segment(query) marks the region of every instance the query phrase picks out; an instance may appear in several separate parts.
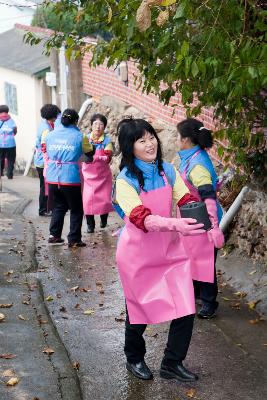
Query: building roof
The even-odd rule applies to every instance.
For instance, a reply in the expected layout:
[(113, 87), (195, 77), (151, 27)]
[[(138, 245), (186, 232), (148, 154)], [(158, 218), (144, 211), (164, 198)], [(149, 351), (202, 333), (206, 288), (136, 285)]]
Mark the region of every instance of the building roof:
[(41, 43), (37, 45), (32, 46), (23, 42), (23, 37), (26, 31), (15, 28), (0, 34), (0, 67), (21, 72), (30, 75), (40, 75), (40, 73), (46, 70), (49, 70), (50, 66), (49, 58), (43, 54), (43, 44)]

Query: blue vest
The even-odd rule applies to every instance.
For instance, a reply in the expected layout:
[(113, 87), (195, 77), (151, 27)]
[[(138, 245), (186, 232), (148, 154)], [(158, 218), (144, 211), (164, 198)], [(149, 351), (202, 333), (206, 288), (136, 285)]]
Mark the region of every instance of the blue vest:
[(47, 121), (43, 119), (40, 124), (37, 131), (36, 141), (35, 145), (34, 164), (36, 167), (40, 167), (43, 168), (44, 166), (44, 162), (43, 155), (41, 149), (41, 140), (43, 131), (47, 130), (51, 131), (52, 128), (51, 127)]
[[(143, 172), (144, 182), (144, 191), (149, 191), (165, 186), (164, 178), (160, 175), (159, 176), (157, 165), (154, 163), (149, 163), (142, 161), (136, 158), (134, 161), (137, 167)], [(126, 167), (118, 174), (117, 179), (123, 179), (133, 187), (137, 192), (139, 194), (141, 190), (138, 179), (130, 174)], [(174, 168), (172, 164), (163, 161), (163, 168), (164, 172), (169, 184), (173, 187), (175, 183), (176, 179), (176, 173)], [(124, 213), (118, 204), (114, 201), (113, 206), (115, 210), (119, 215), (122, 219), (124, 217)], [(115, 197), (115, 189), (113, 195)]]
[(13, 119), (11, 117), (9, 120), (3, 121), (0, 120), (0, 148), (11, 148), (16, 146), (15, 140), (14, 137), (14, 131), (16, 127), (16, 125)]
[(103, 149), (104, 150), (106, 146), (110, 143), (111, 143), (111, 138), (107, 135), (105, 133), (104, 137), (104, 140), (102, 142), (98, 143), (94, 143), (94, 141), (90, 139), (90, 134), (87, 135), (90, 142), (93, 146), (95, 150), (99, 150)]
[[(218, 178), (215, 170), (211, 160), (208, 154), (205, 150), (201, 150), (199, 154), (192, 158), (195, 153), (200, 150), (200, 146), (197, 145), (190, 149), (182, 150), (177, 153), (182, 161), (179, 166), (179, 170), (181, 174), (187, 169), (186, 177), (189, 182), (193, 185), (193, 184), (190, 180), (189, 175), (192, 170), (196, 165), (200, 165), (207, 169), (210, 173), (213, 187), (215, 192), (217, 187)], [(223, 213), (222, 208), (217, 200), (218, 218), (219, 222), (222, 217)]]
[(47, 154), (49, 159), (46, 179), (48, 183), (67, 185), (79, 185), (81, 182), (78, 162), (82, 154), (82, 140), (83, 136), (78, 127), (72, 125), (66, 128), (61, 124), (48, 134), (45, 141)]

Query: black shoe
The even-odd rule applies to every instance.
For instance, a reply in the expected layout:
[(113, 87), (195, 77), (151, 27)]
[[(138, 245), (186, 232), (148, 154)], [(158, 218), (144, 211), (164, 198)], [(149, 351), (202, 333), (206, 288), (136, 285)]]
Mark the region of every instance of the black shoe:
[(103, 222), (102, 220), (100, 223), (100, 228), (105, 228), (107, 225), (107, 221)]
[(89, 226), (88, 224), (87, 229), (87, 233), (94, 233), (94, 227), (93, 226)]
[(13, 176), (7, 176), (8, 179), (13, 179)]
[(198, 376), (195, 374), (186, 369), (181, 363), (173, 361), (167, 363), (163, 361), (161, 365), (160, 374), (161, 377), (167, 379), (176, 379), (183, 382), (193, 382), (198, 380)]
[(140, 379), (146, 380), (150, 380), (153, 379), (153, 375), (152, 373), (146, 364), (145, 361), (143, 361), (135, 363), (131, 363), (127, 361), (126, 366), (127, 370), (129, 371), (135, 376)]
[(43, 212), (39, 213), (39, 216), (47, 217), (51, 217), (52, 215), (52, 211), (48, 211), (50, 212)]
[(204, 303), (201, 308), (198, 314), (197, 314), (199, 318), (204, 319), (211, 319), (215, 317), (216, 317), (216, 311), (218, 307), (219, 303), (217, 301), (216, 303), (212, 305), (210, 304)]
[(70, 248), (85, 247), (86, 247), (86, 243), (82, 242), (83, 241), (80, 241), (76, 242), (72, 242), (68, 243), (68, 247)]
[(50, 236), (48, 240), (49, 245), (63, 245), (64, 243), (64, 239), (63, 239), (60, 237), (58, 238), (51, 235)]

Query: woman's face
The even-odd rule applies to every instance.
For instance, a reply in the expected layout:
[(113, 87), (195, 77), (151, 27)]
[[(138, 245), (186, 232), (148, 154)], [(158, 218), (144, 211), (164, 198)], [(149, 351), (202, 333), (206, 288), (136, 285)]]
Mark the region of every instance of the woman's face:
[(104, 127), (104, 123), (100, 120), (99, 119), (95, 120), (92, 124), (92, 130), (94, 137), (98, 138), (99, 137), (104, 133), (105, 125)]
[(157, 156), (158, 143), (156, 137), (152, 134), (146, 131), (145, 131), (144, 135), (134, 143), (133, 150), (134, 155), (136, 158), (146, 162), (151, 162), (155, 160)]

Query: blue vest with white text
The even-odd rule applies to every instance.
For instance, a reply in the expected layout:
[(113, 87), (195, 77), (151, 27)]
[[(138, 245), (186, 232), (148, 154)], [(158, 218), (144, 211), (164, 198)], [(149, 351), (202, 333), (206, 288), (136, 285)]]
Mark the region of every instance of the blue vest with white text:
[(0, 148), (11, 148), (16, 146), (16, 144), (14, 136), (16, 132), (16, 125), (13, 119), (11, 117), (9, 120), (3, 121), (0, 120)]
[(40, 124), (37, 131), (36, 141), (35, 145), (34, 164), (36, 167), (40, 167), (43, 168), (44, 166), (44, 162), (43, 155), (41, 149), (41, 143), (42, 133), (46, 130), (47, 130), (51, 131), (52, 129), (48, 122), (47, 121), (43, 119)]
[(61, 124), (48, 134), (45, 140), (46, 146), (46, 151), (49, 159), (46, 179), (48, 183), (67, 185), (79, 185), (81, 182), (78, 162), (82, 154), (82, 140), (83, 136), (78, 127), (73, 125), (65, 127)]

